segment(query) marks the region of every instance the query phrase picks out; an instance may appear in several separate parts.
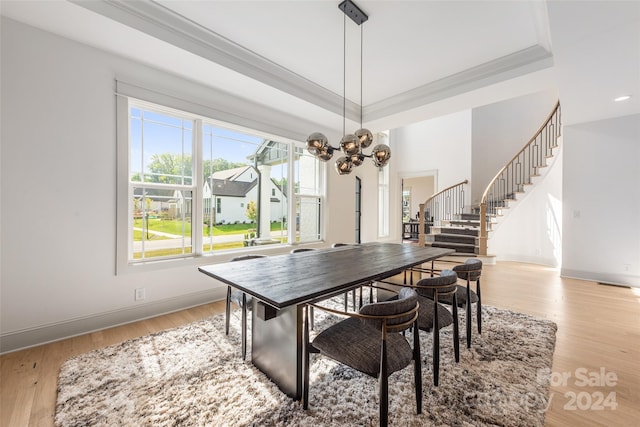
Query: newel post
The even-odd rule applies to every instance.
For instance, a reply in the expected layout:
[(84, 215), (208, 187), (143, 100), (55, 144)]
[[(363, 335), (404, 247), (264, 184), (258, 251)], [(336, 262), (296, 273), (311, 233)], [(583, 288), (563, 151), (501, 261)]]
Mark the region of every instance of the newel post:
[(480, 205), (480, 225), (479, 248), (479, 255), (487, 256), (487, 212), (486, 202), (482, 202)]

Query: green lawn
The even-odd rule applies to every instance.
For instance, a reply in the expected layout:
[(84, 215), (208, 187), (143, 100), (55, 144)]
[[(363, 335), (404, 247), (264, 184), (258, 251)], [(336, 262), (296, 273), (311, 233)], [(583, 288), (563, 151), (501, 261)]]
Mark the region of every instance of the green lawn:
[[(232, 249), (236, 249), (244, 247), (243, 241), (239, 241), (235, 242), (229, 242), (212, 244), (203, 244), (203, 251), (205, 254), (211, 251), (215, 251)], [(149, 250), (145, 251), (146, 258), (165, 257), (165, 256), (178, 255), (182, 253), (182, 250), (178, 248), (174, 249), (169, 249)], [(142, 254), (138, 253), (134, 253), (133, 259), (140, 259)], [(190, 248), (187, 248), (186, 252), (191, 253)], [(280, 239), (284, 243), (287, 239)]]
[[(178, 235), (182, 235), (183, 231), (183, 222), (176, 220), (168, 220), (157, 218), (153, 218), (148, 220), (148, 226), (149, 230), (161, 232)], [(134, 228), (143, 228), (143, 219), (134, 219)], [(184, 222), (185, 234), (190, 235), (191, 233), (191, 224), (188, 222)]]
[[(152, 218), (148, 220), (148, 227), (150, 231), (154, 231), (177, 235), (183, 235), (183, 223), (185, 235), (191, 235), (191, 223), (177, 220), (172, 220), (156, 218)], [(256, 224), (223, 224), (213, 226), (213, 236), (240, 234), (244, 235), (249, 229), (256, 230)], [(150, 232), (147, 237), (148, 240), (158, 240), (168, 238)], [(271, 231), (280, 231), (282, 224), (279, 222), (273, 222), (271, 225)], [(143, 228), (143, 219), (134, 219), (134, 228)], [(134, 241), (142, 240), (142, 232), (134, 229)], [(204, 226), (203, 233), (206, 237), (209, 235), (211, 226)]]

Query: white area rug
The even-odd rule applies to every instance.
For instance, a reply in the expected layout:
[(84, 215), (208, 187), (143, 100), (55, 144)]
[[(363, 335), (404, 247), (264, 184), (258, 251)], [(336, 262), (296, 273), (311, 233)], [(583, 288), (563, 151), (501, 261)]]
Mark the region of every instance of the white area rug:
[[(310, 408), (305, 412), (300, 403), (287, 397), (248, 361), (240, 359), (240, 322), (237, 310), (232, 316), (232, 330), (229, 336), (224, 335), (224, 314), (194, 323), (77, 356), (64, 363), (59, 376), (55, 423), (59, 426), (352, 426), (378, 426), (378, 400), (377, 381), (319, 355), (311, 355)], [(460, 314), (461, 360), (457, 365), (453, 359), (452, 326), (441, 330), (440, 386), (432, 386), (431, 335), (421, 331), (421, 341), (424, 397), (422, 415), (415, 414), (415, 396), (413, 388), (413, 370), (411, 366), (390, 376), (390, 425), (403, 426), (542, 426), (548, 399), (548, 380), (555, 343), (556, 323), (509, 311), (486, 306), (483, 310), (483, 333), (478, 336), (474, 321), (471, 350), (466, 348), (463, 309)], [(316, 311), (316, 330), (336, 320)]]

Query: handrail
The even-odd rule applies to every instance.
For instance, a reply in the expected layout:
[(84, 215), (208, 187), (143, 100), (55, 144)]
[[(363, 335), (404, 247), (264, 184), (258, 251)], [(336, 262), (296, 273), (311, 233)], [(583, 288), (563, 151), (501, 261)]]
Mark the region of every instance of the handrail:
[(514, 199), (516, 193), (524, 192), (524, 185), (531, 184), (531, 178), (538, 175), (538, 169), (546, 166), (546, 159), (552, 156), (552, 149), (557, 147), (557, 140), (560, 135), (561, 123), (561, 113), (560, 104), (558, 101), (554, 108), (535, 134), (524, 146), (494, 177), (484, 191), (480, 205), (480, 226), (479, 255), (487, 255), (488, 226), (490, 219), (489, 214), (495, 214), (497, 210), (505, 206), (507, 200)]
[(465, 180), (444, 189), (436, 193), (429, 198), (422, 204), (420, 204), (419, 231), (419, 237), (418, 244), (423, 247), (426, 241), (425, 225), (426, 215), (426, 207), (429, 206), (430, 221), (435, 225), (441, 225), (442, 220), (451, 219), (455, 216), (461, 214), (464, 208), (464, 192), (463, 185), (468, 184), (468, 180)]

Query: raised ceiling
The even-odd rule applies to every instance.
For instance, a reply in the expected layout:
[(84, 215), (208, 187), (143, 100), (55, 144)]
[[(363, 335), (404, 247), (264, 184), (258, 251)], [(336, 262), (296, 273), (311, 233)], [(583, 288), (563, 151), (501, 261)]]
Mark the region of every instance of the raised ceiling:
[[(640, 112), (640, 2), (554, 1), (356, 1), (370, 19), (360, 27), (346, 19), (335, 1), (118, 1), (4, 1), (0, 4), (3, 15), (83, 43), (125, 56), (198, 82), (335, 129), (342, 126), (343, 94), (347, 96), (346, 111), (351, 121), (359, 121), (361, 103), (365, 125), (377, 131), (542, 90), (558, 90), (566, 120), (575, 123)], [(627, 103), (614, 105), (610, 100), (626, 92), (635, 96)], [(361, 82), (360, 55), (361, 29), (363, 46)]]

